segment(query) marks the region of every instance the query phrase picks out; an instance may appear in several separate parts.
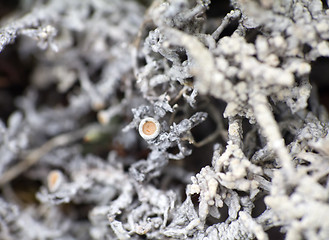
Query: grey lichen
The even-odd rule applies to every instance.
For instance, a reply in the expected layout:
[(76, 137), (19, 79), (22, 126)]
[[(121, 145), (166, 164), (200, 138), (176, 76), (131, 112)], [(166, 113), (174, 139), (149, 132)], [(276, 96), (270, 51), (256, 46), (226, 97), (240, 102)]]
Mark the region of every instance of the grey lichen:
[[(321, 73), (315, 66), (320, 61), (324, 61), (328, 69), (329, 45), (329, 2), (317, 0), (233, 0), (229, 1), (189, 0), (122, 1), (118, 0), (72, 0), (26, 1), (20, 0), (9, 16), (0, 18), (0, 82), (5, 94), (0, 97), (0, 108), (14, 99), (15, 103), (0, 115), (0, 239), (9, 239), (261, 239), (329, 239), (329, 126), (327, 110), (319, 103), (317, 85), (328, 89), (328, 84), (316, 79)], [(154, 121), (157, 133), (151, 137), (140, 136), (140, 123), (146, 119)], [(26, 80), (18, 93), (10, 87), (17, 75)], [(8, 56), (17, 56), (13, 63)]]

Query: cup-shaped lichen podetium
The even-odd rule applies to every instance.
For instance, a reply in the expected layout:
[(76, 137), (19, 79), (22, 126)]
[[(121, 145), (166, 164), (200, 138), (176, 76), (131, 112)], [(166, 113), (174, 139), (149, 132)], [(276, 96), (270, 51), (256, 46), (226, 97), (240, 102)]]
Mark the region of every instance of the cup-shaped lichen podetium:
[(155, 119), (150, 117), (146, 117), (140, 122), (139, 127), (139, 134), (146, 140), (150, 140), (155, 138), (159, 135), (160, 131), (160, 123)]

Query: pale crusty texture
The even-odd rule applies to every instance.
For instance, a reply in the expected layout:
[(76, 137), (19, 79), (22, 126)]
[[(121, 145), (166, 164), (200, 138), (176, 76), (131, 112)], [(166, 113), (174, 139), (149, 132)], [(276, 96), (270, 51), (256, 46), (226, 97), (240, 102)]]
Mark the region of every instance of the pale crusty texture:
[[(0, 18), (0, 79), (5, 87), (0, 94), (1, 121), (0, 130), (0, 239), (98, 239), (263, 239), (329, 239), (329, 144), (327, 111), (319, 104), (317, 82), (321, 90), (328, 86), (326, 82), (329, 66), (329, 19), (328, 0), (233, 0), (229, 1), (209, 0), (157, 0), (153, 1), (113, 0), (21, 0), (6, 17)], [(138, 133), (139, 123), (147, 117), (155, 118), (160, 124), (160, 133), (154, 138), (146, 141)], [(19, 92), (11, 85), (17, 75), (27, 80)]]

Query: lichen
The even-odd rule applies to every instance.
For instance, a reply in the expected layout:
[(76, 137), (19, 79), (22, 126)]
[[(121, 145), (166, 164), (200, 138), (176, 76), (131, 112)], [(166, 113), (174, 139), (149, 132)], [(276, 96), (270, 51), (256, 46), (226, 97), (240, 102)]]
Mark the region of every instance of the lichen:
[[(229, 1), (189, 0), (122, 1), (118, 0), (74, 0), (22, 1), (15, 3), (10, 14), (0, 18), (0, 84), (3, 88), (0, 95), (0, 238), (5, 239), (216, 239), (329, 239), (329, 146), (329, 124), (327, 111), (318, 98), (327, 94), (328, 84), (318, 80), (319, 76), (327, 74), (329, 51), (329, 2), (317, 0), (233, 0)], [(157, 132), (149, 138), (139, 134), (145, 119), (152, 120), (151, 133)], [(315, 67), (319, 61), (324, 63), (324, 69)]]

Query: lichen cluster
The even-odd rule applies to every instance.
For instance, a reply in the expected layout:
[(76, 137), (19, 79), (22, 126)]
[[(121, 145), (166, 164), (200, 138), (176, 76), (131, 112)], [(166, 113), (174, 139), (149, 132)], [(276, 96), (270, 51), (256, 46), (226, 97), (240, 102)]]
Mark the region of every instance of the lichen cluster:
[[(13, 102), (0, 121), (0, 239), (63, 239), (260, 239), (329, 239), (329, 120), (326, 109), (319, 103), (316, 84), (309, 79), (311, 75), (321, 74), (314, 67), (315, 62), (329, 57), (329, 3), (323, 0), (233, 0), (229, 1), (191, 0), (157, 0), (153, 1), (115, 0), (20, 0), (10, 14), (0, 19), (0, 79), (4, 88), (0, 104)], [(10, 79), (24, 71), (22, 92), (12, 91)], [(5, 60), (8, 55), (15, 55), (20, 65), (8, 61), (1, 66), (2, 56)], [(140, 124), (151, 120), (148, 133)]]

